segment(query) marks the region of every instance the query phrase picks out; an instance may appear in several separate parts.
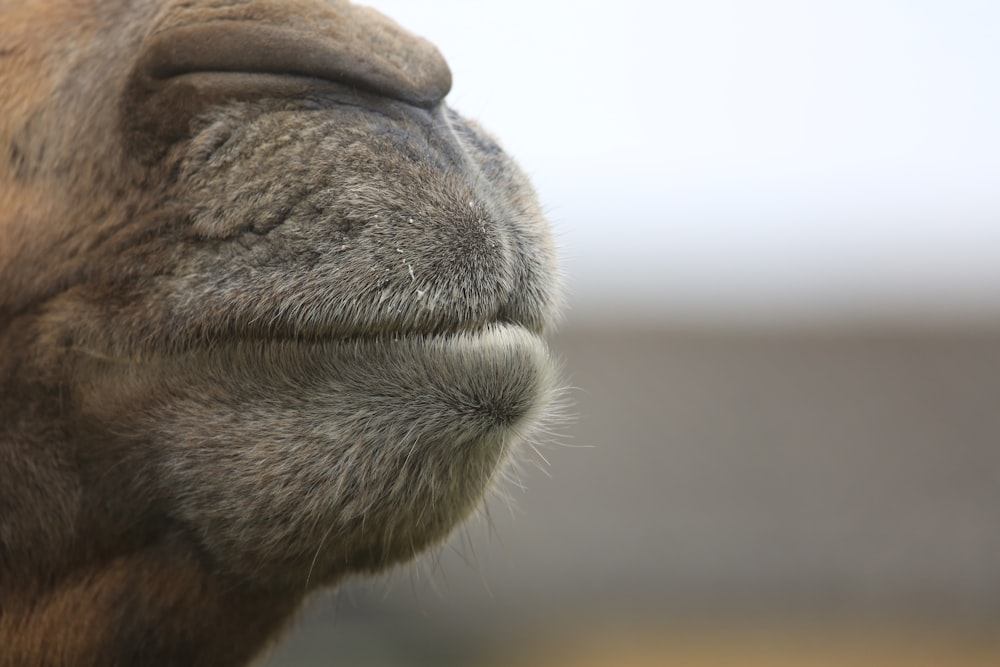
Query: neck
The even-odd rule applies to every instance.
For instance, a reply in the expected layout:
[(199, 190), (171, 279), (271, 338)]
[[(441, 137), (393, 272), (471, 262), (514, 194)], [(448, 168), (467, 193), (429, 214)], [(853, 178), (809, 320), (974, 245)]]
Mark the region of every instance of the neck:
[(22, 666), (59, 667), (74, 665), (141, 665), (151, 667), (179, 665), (223, 667), (244, 664), (269, 643), (295, 611), (300, 600), (256, 591), (238, 582), (222, 580), (188, 551), (161, 545), (76, 571), (47, 590), (0, 591), (0, 667)]

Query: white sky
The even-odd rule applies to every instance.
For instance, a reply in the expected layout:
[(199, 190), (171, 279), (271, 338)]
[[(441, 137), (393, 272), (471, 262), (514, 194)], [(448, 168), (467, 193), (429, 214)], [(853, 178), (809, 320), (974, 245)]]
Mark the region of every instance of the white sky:
[(370, 0), (370, 4), (439, 45), (456, 77), (450, 104), (493, 130), (533, 177), (563, 247), (573, 304), (578, 315), (607, 308), (659, 318), (904, 318), (949, 315), (1000, 319), (1000, 3), (969, 0), (842, 0), (838, 2), (707, 0), (680, 2), (524, 0), (485, 3), (462, 0)]

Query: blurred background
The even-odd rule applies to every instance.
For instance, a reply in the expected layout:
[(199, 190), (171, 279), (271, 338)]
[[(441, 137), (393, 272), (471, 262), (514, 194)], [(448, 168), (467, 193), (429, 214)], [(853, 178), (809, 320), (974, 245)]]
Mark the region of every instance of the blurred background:
[(1000, 665), (1000, 37), (1000, 5), (984, 1), (844, 0), (840, 2), (704, 0), (692, 2), (372, 0), (371, 4), (438, 45), (454, 69), (453, 107), (491, 128), (532, 177), (556, 231), (566, 272), (569, 312), (551, 342), (566, 367), (568, 406), (498, 499), (439, 551), (380, 580), (356, 582), (316, 599), (295, 630), (262, 664), (396, 666), (902, 665)]

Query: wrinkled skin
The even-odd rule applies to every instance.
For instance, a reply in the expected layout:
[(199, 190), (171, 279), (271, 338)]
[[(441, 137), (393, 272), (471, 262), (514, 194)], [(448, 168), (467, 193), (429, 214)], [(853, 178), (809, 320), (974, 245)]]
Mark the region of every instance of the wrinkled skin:
[(251, 659), (277, 634), (312, 589), (401, 562), (441, 539), (476, 507), (500, 468), (535, 425), (551, 395), (554, 370), (540, 335), (550, 326), (557, 300), (553, 244), (529, 183), (489, 136), (444, 105), (451, 74), (436, 50), (373, 11), (335, 0), (0, 0), (0, 665), (239, 665)]

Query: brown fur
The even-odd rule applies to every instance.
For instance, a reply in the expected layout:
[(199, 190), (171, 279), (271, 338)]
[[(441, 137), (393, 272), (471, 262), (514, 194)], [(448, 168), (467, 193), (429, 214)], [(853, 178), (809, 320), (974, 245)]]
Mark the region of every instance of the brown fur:
[(529, 184), (489, 136), (442, 104), (451, 77), (437, 50), (372, 11), (334, 0), (0, 0), (0, 665), (236, 665), (245, 663), (274, 637), (310, 590), (407, 559), (444, 536), (477, 505), (501, 465), (533, 426), (551, 393), (552, 365), (539, 336), (550, 323), (557, 299), (551, 239)]

